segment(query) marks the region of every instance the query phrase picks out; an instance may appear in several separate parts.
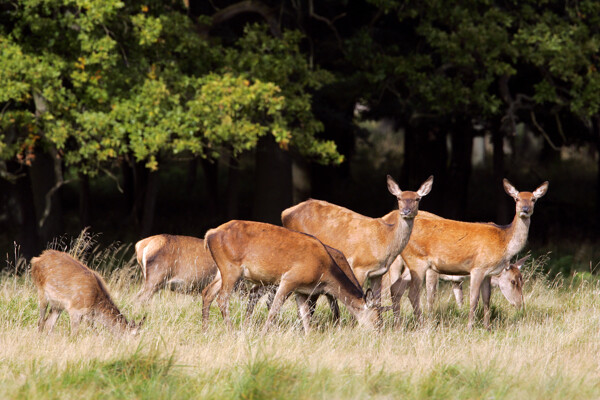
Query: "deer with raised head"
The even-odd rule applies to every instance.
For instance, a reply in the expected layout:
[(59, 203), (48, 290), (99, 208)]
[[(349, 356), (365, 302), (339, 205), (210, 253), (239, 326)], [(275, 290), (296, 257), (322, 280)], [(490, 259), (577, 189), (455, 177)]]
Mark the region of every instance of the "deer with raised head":
[[(484, 326), (489, 329), (490, 314), (489, 310), (490, 282), (491, 276), (498, 275), (508, 264), (509, 260), (523, 248), (526, 242), (535, 202), (546, 194), (549, 182), (545, 182), (532, 192), (519, 192), (504, 178), (503, 185), (505, 190), (516, 202), (515, 216), (511, 224), (504, 226), (488, 223), (474, 223), (451, 220), (421, 211), (415, 220), (412, 234), (408, 244), (402, 253), (402, 258), (411, 273), (409, 296), (416, 317), (420, 319), (420, 290), (427, 271), (431, 269), (437, 273), (449, 275), (470, 275), (470, 307), (468, 328), (473, 326), (475, 311), (478, 304), (480, 289), (484, 300)], [(400, 299), (407, 284), (402, 278), (392, 282), (391, 291), (394, 314), (398, 316)], [(384, 219), (394, 217), (388, 214)]]
[(142, 270), (144, 281), (143, 287), (138, 294), (138, 298), (142, 301), (147, 301), (159, 290), (165, 287), (180, 288), (185, 291), (196, 290), (200, 291), (213, 280), (218, 270), (216, 265), (210, 254), (205, 247), (203, 239), (186, 236), (162, 234), (146, 238), (137, 242), (135, 246), (137, 260)]
[(340, 251), (345, 255), (360, 286), (364, 285), (366, 279), (370, 278), (376, 304), (380, 306), (381, 286), (381, 278), (388, 270), (390, 265), (408, 243), (421, 198), (430, 192), (433, 182), (433, 176), (429, 177), (416, 192), (410, 191), (402, 191), (392, 177), (387, 175), (388, 191), (398, 199), (398, 210), (391, 212), (387, 220), (367, 217), (343, 207), (323, 201), (311, 199), (282, 211), (282, 223), (287, 228), (315, 236), (324, 243)]
[[(99, 322), (116, 333), (121, 333), (127, 331), (133, 334), (137, 333), (144, 320), (137, 323), (127, 320), (112, 300), (106, 285), (100, 275), (67, 253), (54, 250), (46, 250), (38, 257), (31, 258), (31, 275), (38, 292), (39, 312), (38, 328), (40, 332), (47, 328), (52, 331), (62, 311), (67, 310), (70, 320), (71, 336), (76, 334), (83, 318), (93, 322)], [(48, 315), (45, 314), (49, 305), (50, 309)]]
[(372, 303), (371, 290), (365, 294), (344, 272), (324, 245), (315, 237), (278, 226), (258, 222), (234, 220), (208, 231), (205, 236), (205, 241), (219, 269), (217, 277), (203, 292), (203, 325), (207, 327), (210, 305), (215, 297), (227, 326), (232, 327), (229, 315), (229, 299), (237, 280), (244, 279), (263, 285), (278, 285), (277, 290), (266, 321), (265, 330), (270, 326), (287, 297), (294, 292), (305, 332), (310, 330), (310, 307), (307, 302), (308, 296), (317, 293), (325, 293), (333, 296), (340, 300), (356, 318), (360, 324), (376, 328), (380, 323), (379, 312)]

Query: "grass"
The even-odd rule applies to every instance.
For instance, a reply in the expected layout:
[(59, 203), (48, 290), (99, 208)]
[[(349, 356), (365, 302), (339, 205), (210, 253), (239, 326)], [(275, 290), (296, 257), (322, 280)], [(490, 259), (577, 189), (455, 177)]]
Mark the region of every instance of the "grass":
[(241, 326), (245, 300), (240, 294), (233, 297), (232, 309), (238, 327), (230, 333), (226, 330), (216, 307), (212, 309), (210, 322), (205, 332), (201, 326), (201, 300), (196, 296), (162, 291), (146, 305), (137, 304), (135, 296), (140, 284), (132, 264), (104, 274), (114, 299), (124, 314), (137, 320), (147, 314), (145, 327), (140, 335), (118, 337), (101, 327), (84, 326), (77, 337), (69, 336), (68, 316), (62, 315), (53, 334), (37, 333), (37, 299), (29, 274), (4, 273), (0, 278), (0, 398), (32, 399), (127, 398), (303, 399), (324, 398), (487, 399), (537, 398), (542, 399), (600, 399), (600, 283), (593, 277), (549, 280), (538, 271), (548, 259), (541, 257), (527, 265), (525, 289), (526, 311), (517, 311), (495, 290), (493, 296), (492, 330), (488, 332), (479, 325), (471, 332), (466, 329), (468, 309), (455, 306), (449, 285), (441, 285), (435, 310), (427, 315), (422, 325), (415, 323), (407, 300), (403, 299), (404, 320), (397, 330), (391, 326), (391, 315), (385, 314), (386, 324), (379, 334), (355, 327), (345, 311), (341, 326), (333, 326), (325, 300), (320, 302), (315, 317), (315, 328), (309, 335), (303, 335), (293, 299), (287, 301), (275, 327), (266, 336), (259, 333), (266, 318), (266, 309), (261, 301), (250, 326)]

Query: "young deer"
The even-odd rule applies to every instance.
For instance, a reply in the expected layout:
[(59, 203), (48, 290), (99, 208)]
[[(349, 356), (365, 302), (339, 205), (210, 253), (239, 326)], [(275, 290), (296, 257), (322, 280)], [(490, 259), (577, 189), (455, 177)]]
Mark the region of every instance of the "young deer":
[[(523, 248), (527, 239), (531, 216), (533, 212), (535, 202), (547, 192), (549, 182), (545, 182), (533, 192), (518, 192), (505, 178), (503, 182), (505, 190), (516, 202), (515, 216), (511, 224), (503, 226), (487, 223), (472, 223), (450, 220), (425, 212), (420, 212), (415, 221), (411, 239), (402, 253), (402, 258), (410, 271), (411, 277), (409, 295), (416, 316), (420, 318), (420, 295), (421, 285), (428, 270), (432, 269), (438, 273), (450, 275), (471, 275), (470, 296), (469, 329), (473, 326), (474, 314), (478, 303), (480, 288), (484, 301), (484, 327), (489, 328), (490, 315), (488, 306), (490, 291), (490, 277), (499, 274), (511, 258)], [(392, 301), (395, 315), (398, 316), (400, 299), (407, 283), (401, 278), (391, 284)]]
[[(67, 253), (53, 250), (46, 250), (38, 257), (31, 258), (31, 274), (38, 293), (38, 297), (40, 313), (38, 325), (40, 333), (47, 327), (51, 333), (63, 309), (67, 311), (69, 315), (71, 328), (71, 335), (75, 335), (83, 318), (93, 321), (98, 321), (116, 333), (128, 331), (135, 335), (142, 324), (143, 320), (139, 323), (129, 322), (119, 310), (110, 297), (107, 287), (100, 275), (90, 269)], [(46, 310), (49, 304), (50, 308), (48, 316), (46, 316)]]
[[(490, 277), (491, 287), (499, 287), (502, 293), (509, 303), (517, 308), (523, 307), (523, 296), (522, 292), (523, 278), (521, 272), (521, 268), (530, 255), (527, 255), (514, 263), (506, 265), (498, 275)], [(459, 307), (463, 307), (463, 295), (462, 284), (469, 276), (448, 275), (440, 274), (431, 269), (427, 271), (426, 278), (428, 309), (432, 310), (437, 288), (437, 280), (440, 279), (446, 281), (452, 282), (453, 292), (456, 301)]]
[(177, 286), (187, 291), (192, 290), (201, 290), (213, 280), (218, 270), (210, 254), (205, 248), (204, 240), (192, 237), (163, 234), (149, 237), (139, 241), (135, 245), (137, 261), (143, 272), (144, 284), (137, 297), (143, 301), (148, 301), (154, 293), (163, 288)]
[(357, 319), (359, 323), (371, 327), (379, 326), (379, 313), (371, 303), (371, 291), (364, 295), (360, 287), (356, 286), (338, 265), (333, 257), (319, 240), (309, 235), (266, 223), (234, 220), (208, 231), (205, 237), (205, 241), (219, 269), (217, 277), (203, 292), (203, 325), (207, 326), (210, 305), (218, 293), (217, 301), (226, 323), (231, 328), (229, 313), (229, 298), (237, 281), (242, 278), (264, 285), (279, 285), (269, 313), (264, 330), (268, 328), (278, 313), (283, 303), (292, 292), (296, 292), (296, 299), (305, 332), (310, 330), (310, 311), (307, 302), (308, 296), (317, 293), (327, 293), (339, 299)]
[(390, 213), (387, 222), (380, 218), (370, 218), (345, 208), (323, 201), (311, 199), (282, 211), (282, 223), (287, 228), (315, 236), (324, 243), (341, 251), (346, 257), (360, 285), (370, 278), (376, 304), (380, 306), (381, 286), (381, 278), (388, 270), (390, 265), (406, 246), (412, 231), (414, 218), (417, 214), (420, 200), (430, 192), (433, 182), (433, 176), (429, 177), (416, 192), (402, 191), (392, 177), (387, 175), (388, 191), (397, 198), (399, 209)]

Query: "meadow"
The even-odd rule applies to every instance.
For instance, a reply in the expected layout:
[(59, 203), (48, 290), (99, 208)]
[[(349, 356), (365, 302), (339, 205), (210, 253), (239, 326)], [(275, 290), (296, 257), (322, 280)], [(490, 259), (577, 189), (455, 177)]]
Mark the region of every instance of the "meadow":
[[(37, 330), (37, 295), (23, 259), (8, 261), (12, 268), (0, 276), (0, 398), (28, 399), (195, 398), (269, 399), (360, 398), (445, 399), (585, 399), (600, 398), (600, 284), (595, 274), (583, 273), (550, 279), (542, 272), (552, 260), (546, 255), (529, 260), (524, 268), (525, 310), (515, 310), (496, 289), (492, 295), (492, 330), (482, 329), (480, 311), (478, 323), (473, 331), (467, 330), (468, 303), (462, 308), (456, 307), (449, 285), (441, 283), (434, 311), (427, 312), (421, 324), (414, 321), (408, 299), (403, 298), (403, 321), (394, 328), (390, 312), (384, 314), (385, 325), (379, 333), (358, 328), (344, 309), (341, 325), (333, 324), (326, 301), (320, 300), (314, 319), (312, 332), (304, 336), (293, 299), (288, 299), (274, 328), (266, 335), (260, 334), (267, 312), (262, 299), (250, 324), (242, 325), (245, 297), (237, 292), (232, 303), (236, 329), (227, 332), (216, 305), (212, 307), (210, 324), (205, 331), (201, 325), (201, 301), (199, 296), (162, 290), (144, 306), (135, 301), (140, 285), (140, 271), (128, 255), (130, 249), (112, 248), (86, 261), (103, 275), (116, 303), (127, 317), (136, 320), (148, 316), (139, 336), (116, 336), (104, 328), (84, 324), (76, 338), (69, 335), (68, 316), (63, 313), (53, 334), (39, 334)], [(107, 267), (115, 263), (123, 266), (116, 269)]]

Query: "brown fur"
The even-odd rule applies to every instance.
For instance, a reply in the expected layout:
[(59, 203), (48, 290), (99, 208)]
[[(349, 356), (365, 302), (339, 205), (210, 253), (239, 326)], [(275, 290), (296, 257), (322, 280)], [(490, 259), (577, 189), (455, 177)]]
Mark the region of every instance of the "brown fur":
[(203, 292), (203, 325), (207, 324), (210, 305), (218, 293), (217, 300), (225, 321), (230, 326), (228, 307), (229, 297), (237, 281), (242, 278), (264, 285), (279, 285), (264, 329), (268, 328), (285, 300), (294, 291), (305, 331), (309, 330), (309, 311), (306, 301), (309, 295), (316, 293), (326, 293), (334, 296), (344, 303), (357, 318), (360, 323), (373, 327), (378, 321), (378, 315), (376, 310), (367, 306), (362, 289), (353, 283), (335, 261), (322, 243), (314, 237), (273, 225), (256, 222), (234, 220), (206, 232), (205, 240), (221, 274)]
[(139, 241), (135, 245), (137, 262), (142, 269), (144, 280), (144, 285), (137, 296), (143, 301), (149, 300), (153, 294), (166, 286), (180, 286), (184, 291), (195, 290), (201, 290), (214, 279), (217, 272), (217, 268), (210, 254), (204, 246), (204, 240), (192, 237), (162, 234), (149, 237)]
[(308, 200), (283, 211), (282, 216), (283, 225), (287, 228), (313, 235), (324, 243), (341, 251), (346, 257), (357, 279), (361, 287), (370, 276), (377, 304), (380, 300), (380, 292), (381, 276), (386, 272), (393, 261), (405, 247), (407, 243), (413, 228), (413, 218), (417, 215), (419, 200), (429, 192), (433, 181), (433, 176), (428, 179), (417, 192), (407, 191), (401, 191), (395, 181), (388, 174), (388, 190), (397, 197), (399, 210), (392, 212), (393, 216), (386, 221), (380, 218), (373, 218), (367, 217), (345, 208), (324, 201), (314, 200)]
[[(548, 185), (547, 181), (533, 192), (519, 192), (505, 179), (504, 184), (506, 192), (516, 200), (516, 211), (512, 224), (505, 226), (500, 226), (490, 223), (473, 223), (450, 220), (422, 211), (415, 219), (412, 235), (408, 244), (402, 253), (402, 258), (411, 273), (409, 296), (416, 316), (420, 317), (420, 288), (428, 270), (447, 275), (467, 275), (471, 276), (469, 326), (471, 328), (479, 297), (480, 287), (484, 298), (484, 325), (489, 328), (489, 307), (486, 307), (486, 300), (489, 296), (490, 276), (499, 274), (503, 267), (507, 266), (510, 259), (522, 249), (525, 244), (535, 201), (546, 193)], [(400, 279), (392, 282), (391, 288), (393, 305), (396, 317), (399, 311), (399, 300), (407, 284)], [(383, 219), (394, 218), (393, 214), (388, 214)], [(395, 276), (401, 276), (396, 271)]]
[[(107, 287), (100, 275), (66, 253), (54, 250), (46, 250), (38, 257), (31, 258), (31, 275), (38, 292), (38, 297), (40, 313), (38, 324), (38, 328), (41, 333), (47, 326), (52, 331), (58, 318), (63, 310), (67, 311), (69, 315), (72, 335), (76, 333), (83, 317), (91, 321), (98, 321), (117, 333), (127, 330), (137, 331), (139, 325), (128, 322), (111, 299)], [(48, 316), (44, 315), (49, 304), (50, 308)]]

